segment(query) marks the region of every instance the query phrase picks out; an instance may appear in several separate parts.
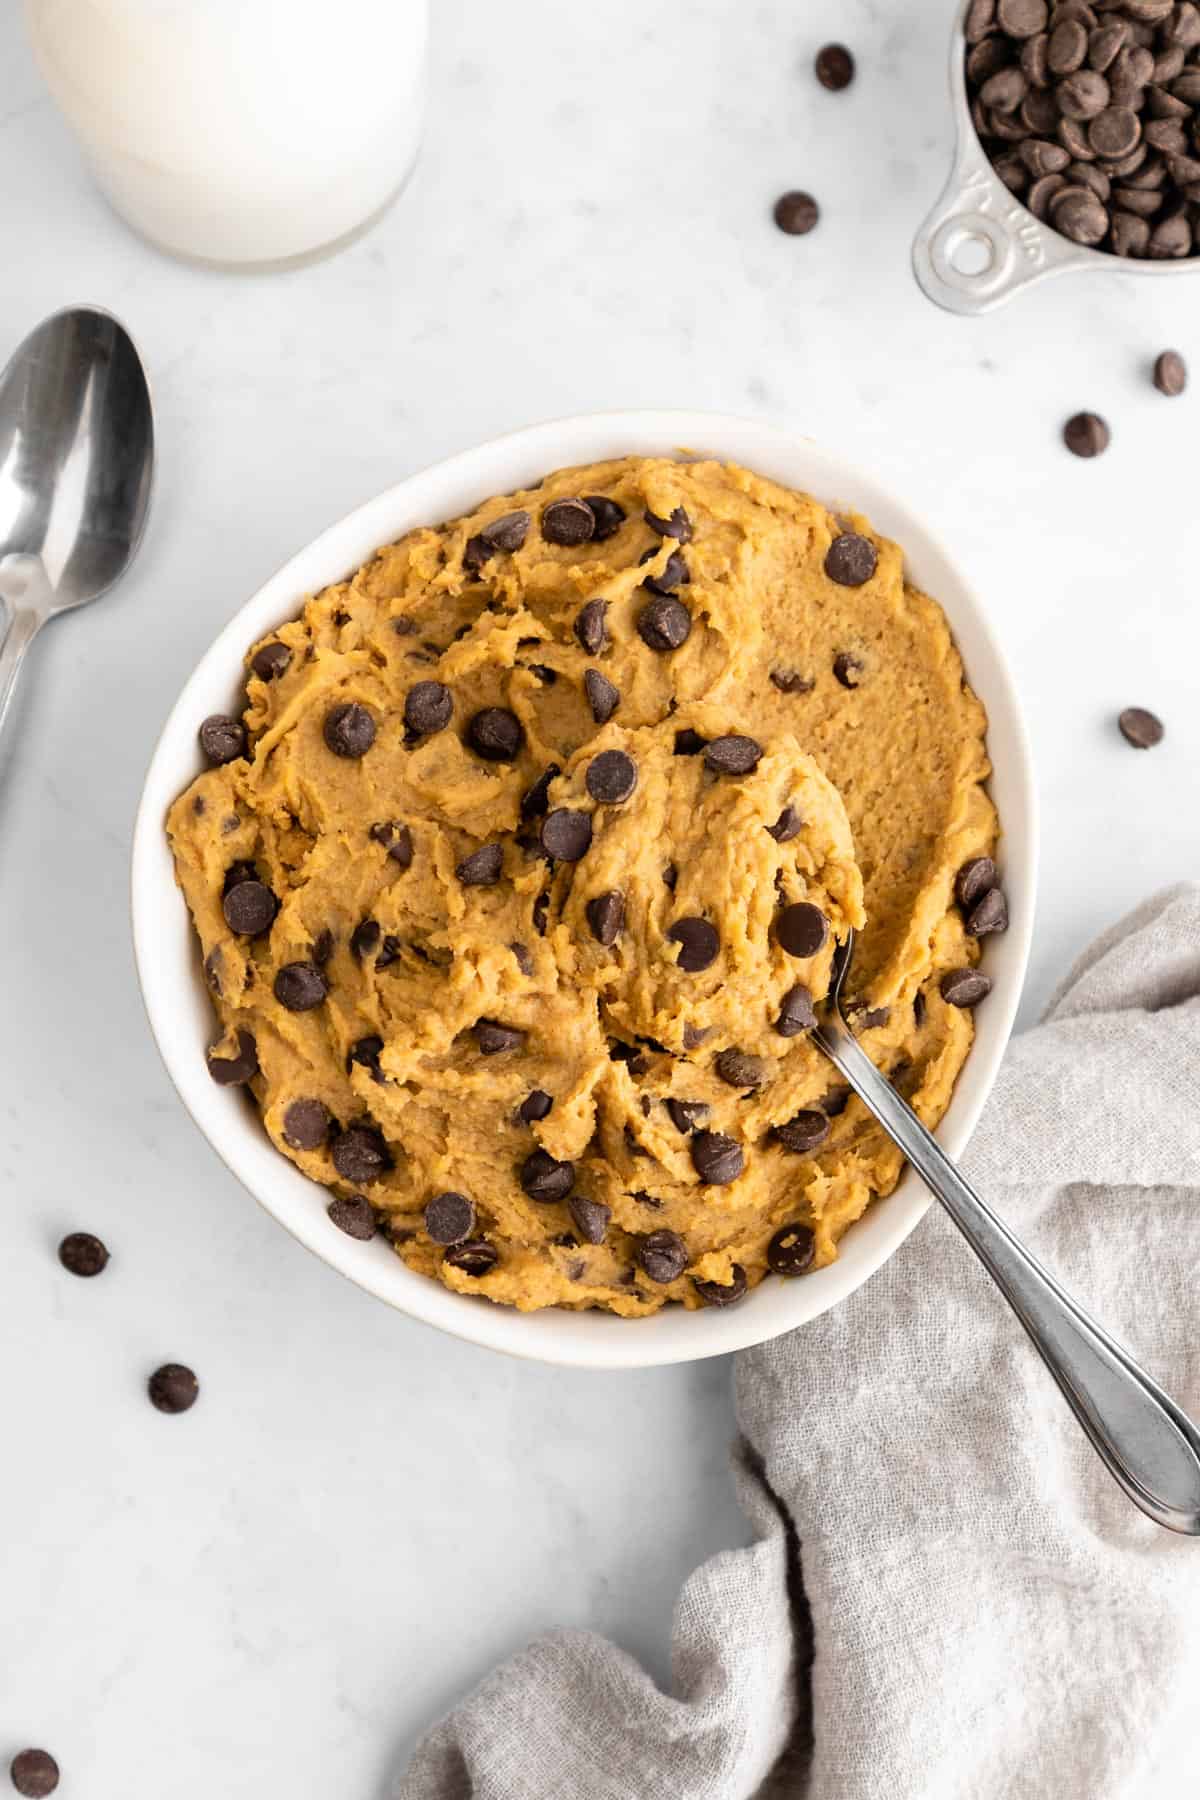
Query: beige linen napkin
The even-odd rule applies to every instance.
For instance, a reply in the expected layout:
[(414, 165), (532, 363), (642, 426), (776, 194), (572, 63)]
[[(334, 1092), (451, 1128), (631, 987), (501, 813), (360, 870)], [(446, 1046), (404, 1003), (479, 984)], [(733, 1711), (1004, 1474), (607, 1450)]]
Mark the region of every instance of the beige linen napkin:
[[(688, 1579), (676, 1607), (671, 1692), (662, 1693), (631, 1658), (591, 1633), (550, 1634), (509, 1660), (425, 1739), (398, 1789), (398, 1800), (734, 1800), (755, 1795), (848, 1800), (1194, 1800), (1200, 1793), (1200, 1541), (1170, 1535), (1136, 1512), (1104, 1471), (1012, 1317), (948, 1221), (934, 1210), (888, 1266), (829, 1315), (737, 1358), (740, 1493), (758, 1540), (716, 1556)], [(1048, 1263), (1194, 1416), (1200, 1411), (1200, 887), (1180, 887), (1154, 899), (1090, 948), (1055, 998), (1041, 1026), (1014, 1041), (966, 1162), (971, 1176)]]

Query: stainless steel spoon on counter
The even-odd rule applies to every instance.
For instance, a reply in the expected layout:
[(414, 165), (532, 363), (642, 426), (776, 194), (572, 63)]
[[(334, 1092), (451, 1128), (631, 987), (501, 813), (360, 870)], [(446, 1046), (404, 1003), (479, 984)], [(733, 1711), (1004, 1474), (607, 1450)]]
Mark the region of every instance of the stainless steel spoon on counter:
[(8, 628), (0, 654), (0, 733), (26, 652), (39, 629), (53, 616), (95, 600), (118, 580), (133, 559), (144, 529), (152, 482), (154, 437), (151, 397), (143, 366), (128, 333), (113, 316), (94, 308), (73, 308), (50, 316), (25, 339), (0, 376), (0, 598), (7, 604)]
[(1032, 1255), (969, 1184), (914, 1113), (862, 1050), (846, 1024), (840, 996), (854, 946), (852, 932), (836, 960), (830, 994), (812, 1037), (949, 1214), (1012, 1307), (1097, 1452), (1130, 1499), (1154, 1521), (1181, 1534), (1200, 1535), (1200, 1430)]

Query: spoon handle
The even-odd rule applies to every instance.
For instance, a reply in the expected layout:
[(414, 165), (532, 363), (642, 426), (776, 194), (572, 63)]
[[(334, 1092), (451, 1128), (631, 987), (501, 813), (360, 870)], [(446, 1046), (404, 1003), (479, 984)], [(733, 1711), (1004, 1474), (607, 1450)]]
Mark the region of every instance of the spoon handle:
[(828, 1013), (813, 1037), (944, 1207), (1007, 1299), (1099, 1455), (1130, 1499), (1157, 1523), (1187, 1535), (1200, 1535), (1200, 1431), (1108, 1333), (1081, 1308), (971, 1187), (914, 1113), (880, 1073), (835, 1014)]
[(7, 634), (0, 650), (0, 733), (1, 735), (26, 652), (42, 621), (37, 611), (29, 608), (17, 608), (12, 615)]

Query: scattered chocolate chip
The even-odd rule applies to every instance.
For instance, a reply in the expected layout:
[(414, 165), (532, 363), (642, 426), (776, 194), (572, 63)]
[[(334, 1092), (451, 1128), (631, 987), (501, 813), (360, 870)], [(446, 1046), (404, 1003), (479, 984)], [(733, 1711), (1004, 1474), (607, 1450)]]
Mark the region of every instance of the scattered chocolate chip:
[(835, 677), (842, 686), (848, 689), (854, 689), (859, 686), (864, 667), (863, 661), (857, 656), (848, 652), (841, 652), (834, 658), (833, 671)]
[(1118, 725), (1122, 735), (1133, 748), (1143, 749), (1154, 747), (1163, 740), (1164, 726), (1157, 716), (1144, 708), (1132, 707), (1122, 711), (1118, 719)]
[(667, 940), (680, 946), (676, 966), (684, 972), (693, 973), (707, 968), (715, 961), (720, 949), (720, 939), (715, 927), (705, 919), (697, 917), (685, 917), (672, 924), (666, 932)]
[(520, 1169), (520, 1184), (529, 1198), (540, 1203), (558, 1202), (567, 1198), (575, 1183), (575, 1167), (572, 1162), (555, 1160), (545, 1149), (537, 1148), (525, 1160)]
[(429, 735), (440, 731), (448, 725), (453, 713), (453, 699), (450, 689), (444, 684), (435, 680), (424, 680), (415, 684), (407, 693), (404, 705), (404, 719), (407, 730), (418, 736)]
[(998, 873), (995, 862), (989, 857), (982, 856), (970, 859), (960, 867), (955, 878), (954, 891), (959, 906), (968, 911), (990, 890), (997, 885)]
[(350, 1049), (347, 1059), (347, 1067), (360, 1066), (369, 1070), (377, 1081), (382, 1082), (383, 1078), (378, 1062), (385, 1042), (378, 1034), (368, 1034), (356, 1040)]
[(712, 1027), (698, 1027), (686, 1022), (683, 1029), (683, 1048), (688, 1051), (693, 1050), (703, 1045), (711, 1035)]
[(632, 757), (620, 750), (610, 749), (601, 752), (590, 761), (584, 781), (589, 795), (599, 804), (616, 805), (628, 800), (636, 789), (638, 781), (637, 765)]
[(509, 947), (515, 959), (522, 974), (528, 978), (534, 974), (534, 963), (532, 955), (527, 946), (520, 942), (513, 942)]
[(616, 711), (620, 703), (620, 693), (616, 686), (598, 670), (589, 668), (584, 673), (584, 688), (594, 721), (600, 725), (606, 723)]
[(540, 840), (544, 853), (555, 861), (576, 862), (585, 856), (592, 842), (592, 821), (588, 813), (568, 808), (558, 808), (548, 814), (542, 826)]
[(732, 1305), (741, 1300), (747, 1291), (748, 1283), (745, 1269), (739, 1263), (731, 1266), (731, 1281), (727, 1284), (693, 1278), (693, 1285), (696, 1293), (705, 1306), (720, 1307)]
[(520, 1119), (525, 1123), (533, 1123), (548, 1116), (553, 1106), (552, 1096), (542, 1089), (533, 1089), (518, 1109)]
[(669, 1284), (682, 1274), (689, 1260), (687, 1248), (681, 1237), (673, 1231), (661, 1229), (647, 1235), (638, 1243), (635, 1253), (638, 1264), (649, 1279), (660, 1285)]
[(755, 1092), (767, 1083), (770, 1073), (768, 1065), (761, 1059), (730, 1047), (720, 1053), (715, 1060), (715, 1071), (720, 1079), (733, 1088)]
[(961, 1008), (973, 1007), (990, 992), (992, 985), (991, 979), (976, 969), (965, 967), (949, 971), (942, 976), (939, 986), (942, 997), (950, 1005)]
[(768, 833), (779, 843), (789, 842), (797, 836), (803, 827), (803, 819), (790, 803), (784, 807), (774, 825), (767, 827)]
[(838, 1116), (844, 1112), (849, 1102), (851, 1091), (848, 1086), (836, 1086), (828, 1091), (818, 1104), (828, 1117)]
[(263, 645), (255, 654), (251, 662), (251, 667), (254, 674), (264, 681), (270, 681), (276, 679), (286, 672), (292, 661), (292, 652), (288, 646), (276, 639)]
[(675, 863), (669, 863), (664, 867), (662, 878), (665, 886), (672, 892), (676, 890), (678, 878), (678, 871)]
[(791, 988), (782, 1001), (780, 1011), (775, 1023), (775, 1032), (786, 1038), (792, 1038), (812, 1029), (816, 1023), (816, 1015), (810, 990), (801, 983)]
[(884, 1006), (873, 1008), (868, 1008), (860, 1004), (860, 1008), (857, 1018), (853, 1021), (859, 1031), (864, 1031), (881, 1029), (890, 1022), (890, 1007)]
[(479, 1278), (487, 1274), (499, 1262), (499, 1252), (487, 1239), (475, 1238), (447, 1248), (443, 1258), (444, 1263), (474, 1278)]
[(196, 1375), (188, 1366), (175, 1363), (167, 1363), (158, 1368), (150, 1377), (148, 1383), (149, 1398), (158, 1411), (169, 1414), (179, 1414), (188, 1411), (198, 1397), (199, 1385)]
[(625, 921), (625, 904), (623, 895), (617, 891), (609, 891), (588, 901), (585, 910), (589, 928), (596, 941), (605, 948), (611, 947), (623, 930)]
[(711, 1108), (707, 1103), (686, 1101), (669, 1097), (665, 1102), (666, 1110), (677, 1130), (683, 1135), (688, 1134), (709, 1115)]
[(397, 822), (380, 822), (370, 826), (369, 835), (372, 840), (386, 847), (388, 857), (402, 869), (407, 869), (412, 866), (414, 852), (411, 832), (408, 826)]
[(752, 737), (735, 734), (728, 734), (709, 741), (704, 753), (706, 766), (715, 773), (742, 776), (752, 773), (756, 768), (762, 755), (762, 746)]
[(592, 539), (595, 531), (595, 518), (589, 505), (581, 498), (565, 498), (553, 502), (544, 509), (541, 518), (541, 533), (546, 541), (562, 547), (576, 547)]
[(214, 765), (224, 765), (243, 756), (246, 749), (246, 729), (240, 721), (225, 715), (212, 715), (204, 720), (200, 728), (199, 735), (201, 746), (210, 763)]
[[(678, 587), (690, 583), (690, 572), (685, 559), (679, 551), (672, 551), (663, 568), (657, 575), (646, 577), (642, 586), (659, 597), (670, 597)], [(657, 556), (658, 551), (652, 547), (639, 558), (639, 564), (644, 564)]]
[(372, 714), (358, 702), (348, 702), (333, 708), (326, 717), (323, 729), (324, 740), (328, 748), (337, 756), (347, 759), (359, 759), (369, 751), (375, 741), (376, 727)]
[(515, 510), (499, 517), (484, 526), (479, 534), (487, 548), (494, 551), (513, 552), (523, 547), (531, 522), (530, 512), (523, 510)]
[(240, 1028), (237, 1032), (237, 1053), (231, 1057), (222, 1057), (215, 1054), (211, 1047), (206, 1054), (207, 1069), (213, 1081), (222, 1086), (243, 1085), (249, 1082), (259, 1071), (255, 1036)]
[(480, 1055), (489, 1056), (521, 1048), (524, 1044), (526, 1035), (523, 1030), (488, 1019), (481, 1019), (475, 1024), (474, 1033)]
[(314, 1151), (323, 1147), (327, 1140), (333, 1121), (329, 1110), (321, 1101), (311, 1098), (300, 1098), (289, 1103), (283, 1115), (282, 1132), (284, 1140), (290, 1147), (305, 1151)]
[(425, 1229), (433, 1242), (443, 1246), (459, 1244), (470, 1237), (475, 1225), (475, 1207), (469, 1198), (459, 1192), (447, 1191), (432, 1197), (424, 1208)]
[(988, 934), (1007, 931), (1009, 921), (1006, 900), (1001, 888), (995, 887), (984, 894), (971, 910), (966, 920), (966, 929), (969, 935), (979, 938)]
[(607, 625), (608, 601), (602, 598), (595, 598), (585, 603), (577, 615), (574, 624), (574, 632), (581, 646), (588, 655), (597, 655), (603, 650), (608, 638)]
[(607, 1205), (580, 1195), (572, 1195), (568, 1201), (568, 1210), (581, 1238), (588, 1244), (597, 1245), (604, 1242), (612, 1211)]
[(691, 615), (681, 602), (672, 597), (659, 597), (647, 604), (637, 615), (637, 629), (644, 643), (652, 650), (662, 653), (676, 650), (687, 640), (692, 628)]
[(371, 1204), (364, 1196), (352, 1196), (348, 1198), (336, 1197), (326, 1206), (327, 1215), (333, 1224), (345, 1234), (359, 1241), (370, 1241), (377, 1233), (379, 1220)]
[(382, 1134), (376, 1127), (359, 1124), (348, 1127), (334, 1138), (332, 1148), (332, 1160), (337, 1173), (346, 1181), (356, 1186), (370, 1185), (391, 1169), (393, 1164)]
[(583, 498), (593, 514), (594, 523), (593, 542), (603, 542), (614, 536), (627, 517), (625, 510), (619, 503), (607, 496), (590, 495)]
[(472, 575), (477, 577), (493, 551), (481, 534), (475, 534), (467, 540), (463, 553), (463, 567)]
[[(627, 1150), (633, 1157), (650, 1159), (651, 1153), (638, 1139), (631, 1126), (627, 1123), (623, 1129), (623, 1137)], [(628, 1064), (631, 1075), (639, 1075), (645, 1072), (646, 1060), (640, 1053)]]
[(676, 756), (689, 756), (698, 754), (705, 749), (708, 741), (692, 728), (686, 727), (675, 732), (673, 751)]
[(1073, 187), (1060, 192), (1051, 203), (1051, 215), (1055, 229), (1074, 242), (1087, 246), (1096, 246), (1106, 235), (1109, 228), (1109, 216), (1107, 210), (1091, 192), (1079, 187)]
[(865, 584), (875, 574), (878, 558), (875, 544), (869, 539), (855, 532), (845, 532), (834, 538), (825, 557), (824, 570), (828, 578), (839, 585), (856, 587)]
[(43, 1800), (57, 1789), (60, 1775), (57, 1763), (50, 1753), (40, 1748), (28, 1748), (19, 1752), (10, 1763), (10, 1779), (15, 1790), (27, 1800)]
[(268, 933), (278, 912), (278, 903), (275, 896), (267, 886), (255, 877), (240, 880), (227, 889), (222, 904), (223, 915), (230, 930), (237, 935), (253, 939)]
[(552, 782), (562, 771), (557, 763), (551, 763), (521, 797), (520, 806), (520, 814), (523, 819), (531, 819), (544, 816), (547, 810), (549, 788)]
[(1063, 428), (1063, 438), (1067, 448), (1075, 455), (1084, 458), (1092, 458), (1099, 455), (1108, 447), (1110, 440), (1110, 431), (1105, 421), (1096, 413), (1082, 412), (1071, 417)]
[(709, 1185), (725, 1185), (734, 1181), (742, 1174), (745, 1164), (744, 1152), (736, 1140), (724, 1134), (703, 1129), (692, 1134), (690, 1147), (693, 1165), (702, 1182)]
[(399, 960), (403, 950), (403, 945), (399, 937), (393, 934), (388, 934), (384, 936), (375, 964), (377, 970), (384, 970)]
[(332, 930), (327, 927), (321, 930), (314, 941), (311, 950), (311, 959), (319, 967), (324, 968), (331, 958), (335, 945), (335, 940)]
[(844, 45), (834, 43), (826, 45), (817, 53), (814, 65), (817, 79), (824, 88), (831, 91), (841, 91), (848, 87), (854, 79), (855, 63), (853, 55)]
[(471, 748), (486, 761), (511, 762), (519, 755), (525, 740), (524, 730), (518, 718), (509, 709), (490, 707), (481, 710), (472, 717), (467, 727), (467, 739)]
[(273, 990), (275, 997), (284, 1008), (294, 1013), (311, 1010), (323, 1003), (328, 993), (328, 984), (321, 970), (312, 962), (295, 962), (283, 966), (274, 977)]
[(815, 1256), (815, 1235), (808, 1225), (797, 1221), (784, 1226), (770, 1240), (767, 1251), (767, 1263), (772, 1272), (784, 1277), (794, 1277), (805, 1273), (811, 1266)]
[(362, 960), (376, 949), (380, 941), (381, 929), (377, 921), (369, 917), (363, 919), (355, 928), (350, 937), (350, 950), (357, 960)]
[(771, 669), (769, 678), (773, 686), (782, 693), (789, 694), (811, 692), (815, 686), (814, 680), (803, 675), (796, 669)]
[(919, 1030), (923, 1027), (927, 1012), (927, 1004), (923, 991), (919, 990), (914, 994), (913, 1005), (914, 1026)]
[(1176, 397), (1184, 392), (1187, 384), (1187, 371), (1184, 359), (1177, 351), (1168, 350), (1159, 354), (1154, 363), (1153, 377), (1154, 385), (1160, 393), (1170, 397)]
[(109, 1260), (109, 1254), (103, 1242), (91, 1233), (75, 1232), (64, 1237), (58, 1247), (59, 1261), (68, 1272), (83, 1278), (91, 1278), (102, 1272)]
[(811, 232), (818, 222), (820, 214), (818, 204), (810, 193), (798, 190), (791, 190), (780, 196), (774, 207), (774, 221), (781, 231), (789, 235), (805, 235)]
[(456, 867), (456, 877), (463, 886), (493, 886), (501, 880), (503, 866), (503, 847), (501, 843), (493, 842), (481, 846), (460, 861)]
[(647, 509), (643, 515), (646, 524), (661, 537), (670, 537), (682, 544), (691, 541), (693, 534), (693, 528), (688, 514), (682, 506), (676, 506), (668, 518), (664, 518)]
[(547, 927), (547, 923), (550, 895), (548, 891), (543, 891), (534, 900), (531, 913), (532, 922), (538, 934), (544, 937)]
[(400, 637), (415, 635), (419, 628), (416, 620), (408, 615), (402, 614), (396, 616), (391, 623), (393, 632)]
[(825, 944), (829, 931), (828, 922), (818, 907), (808, 902), (797, 902), (787, 906), (779, 914), (776, 923), (776, 937), (782, 948), (790, 955), (803, 959), (814, 956)]
[(828, 1117), (822, 1110), (807, 1109), (799, 1112), (790, 1120), (775, 1127), (773, 1135), (785, 1148), (794, 1153), (808, 1155), (829, 1137), (831, 1129)]

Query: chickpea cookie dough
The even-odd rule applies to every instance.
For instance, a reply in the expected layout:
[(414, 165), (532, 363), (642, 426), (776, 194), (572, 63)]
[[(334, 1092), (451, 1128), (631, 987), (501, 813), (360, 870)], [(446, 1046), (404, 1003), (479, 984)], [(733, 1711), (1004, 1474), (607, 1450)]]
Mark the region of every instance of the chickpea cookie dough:
[(409, 1266), (460, 1291), (519, 1307), (600, 1307), (634, 1318), (665, 1305), (730, 1305), (770, 1272), (793, 1277), (833, 1261), (842, 1232), (897, 1181), (902, 1161), (807, 1037), (839, 942), (854, 928), (851, 1015), (867, 1049), (930, 1126), (941, 1117), (972, 1041), (972, 1007), (987, 991), (977, 939), (1007, 922), (995, 875), (984, 712), (969, 688), (940, 607), (904, 581), (901, 550), (867, 524), (739, 468), (706, 461), (632, 458), (554, 473), (533, 490), (490, 500), (465, 520), (409, 532), (249, 651), (245, 714), (204, 720), (200, 737), (210, 765), (172, 807), (167, 827), (221, 1027), (207, 1057), (214, 1080), (248, 1086), (275, 1146), (332, 1193), (330, 1218), (353, 1236), (383, 1231)]

